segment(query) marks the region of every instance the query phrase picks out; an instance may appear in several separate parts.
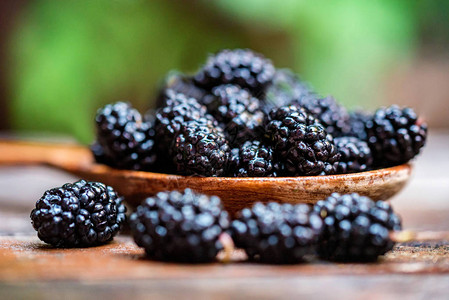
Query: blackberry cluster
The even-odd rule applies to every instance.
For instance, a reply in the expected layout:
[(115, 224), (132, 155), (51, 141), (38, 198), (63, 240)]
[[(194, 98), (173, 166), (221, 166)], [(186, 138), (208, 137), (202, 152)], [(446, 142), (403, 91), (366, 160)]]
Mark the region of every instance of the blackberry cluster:
[[(194, 76), (172, 71), (164, 80), (157, 99), (157, 109), (143, 117), (128, 104), (121, 102), (104, 107), (97, 114), (97, 141), (90, 147), (96, 161), (117, 168), (202, 176), (305, 176), (339, 174), (365, 171), (370, 169), (398, 165), (409, 161), (417, 155), (426, 142), (427, 127), (410, 108), (401, 109), (396, 106), (380, 109), (374, 114), (356, 111), (350, 113), (331, 96), (322, 97), (290, 70), (274, 68), (270, 60), (249, 50), (222, 50), (209, 58), (205, 64)], [(244, 152), (241, 148), (248, 142)], [(338, 146), (334, 141), (338, 137)]]
[(264, 145), (259, 141), (248, 141), (243, 144), (237, 153), (238, 157), (236, 161), (235, 173), (231, 176), (244, 177), (277, 177), (282, 171), (282, 167), (281, 163), (277, 162), (274, 156), (273, 150), (270, 146)]
[(337, 148), (340, 155), (340, 159), (337, 165), (337, 172), (341, 174), (359, 172), (368, 171), (371, 167), (373, 162), (373, 158), (371, 154), (371, 150), (366, 142), (355, 137), (343, 137), (339, 138), (335, 138), (335, 143)]
[(404, 108), (402, 109), (395, 105), (378, 109), (370, 120), (366, 122), (365, 127), (367, 134), (367, 140), (373, 154), (376, 164), (382, 166), (389, 166), (396, 165), (407, 162), (416, 156), (425, 144), (427, 136), (427, 126), (423, 121), (419, 119), (415, 112), (410, 108)]
[(222, 123), (229, 141), (232, 146), (236, 146), (240, 145), (246, 141), (258, 138), (260, 137), (263, 129), (264, 114), (260, 108), (260, 103), (258, 99), (251, 96), (249, 92), (235, 85), (221, 85), (212, 90), (215, 99), (208, 105), (209, 112), (221, 123)]
[(368, 198), (355, 194), (342, 195), (335, 193), (325, 200), (320, 201), (314, 206), (314, 211), (321, 216), (324, 222), (324, 230), (319, 249), (319, 255), (325, 259), (337, 261), (373, 261), (393, 248), (394, 243), (389, 236), (389, 231), (401, 229), (401, 221), (398, 215), (395, 214), (389, 204), (383, 201), (375, 202)]
[(264, 101), (264, 110), (267, 112), (276, 107), (286, 106), (291, 104), (296, 100), (308, 96), (312, 94), (312, 90), (305, 82), (301, 81), (297, 75), (287, 69), (276, 70), (276, 72), (273, 79), (272, 84), (267, 87), (265, 94), (262, 98)]
[(114, 236), (118, 233), (125, 219), (126, 208), (122, 203), (122, 198), (118, 196), (114, 190), (110, 187), (98, 182), (89, 182), (81, 180), (72, 184), (66, 184), (61, 187), (48, 190), (44, 194), (36, 203), (36, 207), (32, 211), (30, 215), (34, 229), (38, 232), (38, 237), (43, 241), (56, 247), (85, 247), (103, 244), (112, 240)]
[(123, 102), (118, 102), (113, 104), (109, 104), (98, 110), (96, 117), (97, 133), (97, 140), (92, 149), (97, 161), (122, 169), (143, 170), (149, 170), (156, 161), (156, 153), (154, 145), (154, 141), (155, 133), (152, 124), (143, 121), (139, 112), (130, 106), (130, 104)]
[(322, 98), (312, 93), (303, 97), (297, 98), (291, 102), (291, 104), (305, 109), (323, 125), (328, 133), (336, 137), (348, 135), (351, 129), (350, 124), (350, 118), (349, 114), (343, 106), (339, 105), (335, 99), (330, 96)]
[(206, 63), (198, 73), (194, 77), (195, 83), (199, 86), (210, 90), (214, 87), (223, 84), (235, 84), (252, 92), (253, 95), (260, 95), (271, 82), (275, 73), (275, 69), (270, 60), (266, 59), (261, 55), (250, 50), (238, 49), (233, 50), (223, 50), (214, 55), (209, 57)]
[(224, 176), (226, 172), (230, 149), (228, 142), (225, 138), (224, 132), (220, 128), (209, 122), (190, 121), (183, 124), (179, 133), (175, 139), (172, 148), (172, 154), (178, 173), (185, 175), (216, 176)]
[(251, 208), (246, 208), (239, 212), (236, 219), (232, 222), (230, 232), (236, 246), (245, 250), (250, 259), (262, 262), (279, 264), (300, 262), (308, 255), (314, 254), (319, 244), (320, 237), (323, 227), (323, 223), (319, 215), (305, 204), (300, 205), (280, 204), (272, 202), (267, 204), (257, 203)]
[(334, 143), (332, 138), (315, 118), (303, 109), (292, 106), (287, 106), (272, 110), (269, 115), (268, 122), (266, 126), (266, 136), (273, 146), (274, 151), (284, 165), (286, 174), (294, 176), (329, 174), (334, 174), (340, 156)]
[(224, 248), (218, 237), (229, 227), (229, 218), (227, 212), (223, 211), (220, 199), (214, 196), (210, 197), (205, 195), (195, 193), (188, 188), (184, 191), (160, 192), (155, 196), (146, 199), (130, 217), (130, 225), (134, 239), (137, 245), (144, 248), (148, 257), (154, 259), (165, 261), (198, 262), (204, 262), (213, 261), (219, 250)]

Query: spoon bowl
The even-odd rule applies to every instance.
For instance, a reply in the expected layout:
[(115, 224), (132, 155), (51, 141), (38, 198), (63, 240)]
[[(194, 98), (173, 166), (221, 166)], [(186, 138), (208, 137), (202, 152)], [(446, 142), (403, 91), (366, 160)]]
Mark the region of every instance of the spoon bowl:
[(95, 163), (90, 150), (86, 147), (75, 145), (47, 144), (16, 141), (0, 141), (0, 165), (20, 164), (24, 165), (37, 164), (45, 165), (60, 169), (77, 176), (83, 179), (102, 182), (113, 187), (119, 194), (124, 196), (129, 206), (137, 206), (145, 198), (161, 191), (191, 189), (205, 194), (219, 196), (230, 214), (235, 214), (238, 210), (249, 206), (258, 201), (264, 202), (273, 201), (292, 204), (303, 203), (313, 204), (325, 198), (334, 192), (343, 193), (350, 193), (355, 192), (369, 197), (375, 200), (388, 200), (403, 188), (411, 176), (412, 164), (405, 164), (393, 167), (357, 173), (325, 176), (241, 178), (231, 177), (202, 177), (184, 176), (140, 171), (120, 170), (103, 165)]

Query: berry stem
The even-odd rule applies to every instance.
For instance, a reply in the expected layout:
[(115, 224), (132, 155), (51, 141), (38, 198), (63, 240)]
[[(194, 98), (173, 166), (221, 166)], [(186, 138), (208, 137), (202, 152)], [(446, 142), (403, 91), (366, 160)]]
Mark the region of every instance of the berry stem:
[(223, 254), (224, 254), (221, 258), (220, 256), (220, 261), (224, 263), (228, 263), (231, 262), (232, 254), (234, 252), (235, 248), (234, 243), (231, 237), (228, 233), (224, 232), (220, 235), (219, 240), (223, 246)]
[(440, 231), (442, 232), (434, 231), (426, 231), (416, 232), (408, 230), (392, 232), (390, 232), (390, 239), (396, 242), (401, 243), (413, 241), (428, 241), (445, 240), (449, 240), (449, 232)]

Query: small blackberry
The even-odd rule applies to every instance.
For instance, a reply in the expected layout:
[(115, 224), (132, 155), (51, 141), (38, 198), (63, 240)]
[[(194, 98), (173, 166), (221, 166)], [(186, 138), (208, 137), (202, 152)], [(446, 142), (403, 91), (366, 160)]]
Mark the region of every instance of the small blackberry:
[(334, 143), (332, 138), (315, 118), (303, 109), (292, 106), (287, 106), (274, 109), (270, 112), (266, 128), (266, 137), (272, 143), (274, 151), (281, 163), (284, 163), (286, 175), (296, 176), (334, 174), (336, 171), (336, 166), (340, 156)]
[(194, 193), (190, 188), (182, 192), (175, 191), (169, 192), (161, 192), (156, 195), (145, 200), (130, 217), (130, 225), (133, 237), (137, 245), (144, 248), (148, 257), (156, 260), (190, 262), (195, 263), (213, 261), (217, 254), (223, 247), (218, 237), (229, 227), (229, 218), (227, 212), (223, 210), (220, 200), (217, 196), (210, 196)]
[(303, 108), (311, 114), (325, 127), (326, 131), (334, 137), (345, 136), (350, 132), (350, 119), (349, 114), (343, 106), (339, 105), (335, 99), (330, 96), (322, 98), (315, 94), (309, 94), (309, 95), (295, 99), (290, 105), (294, 105)]
[(226, 174), (228, 159), (230, 151), (229, 145), (221, 128), (217, 127), (211, 122), (190, 121), (182, 124), (180, 132), (174, 141), (172, 148), (172, 154), (178, 173), (186, 175), (213, 176), (223, 176)]
[(150, 170), (156, 160), (156, 155), (154, 147), (154, 139), (155, 133), (152, 124), (143, 121), (139, 112), (130, 106), (130, 104), (122, 102), (118, 102), (113, 104), (109, 104), (98, 110), (96, 117), (97, 133), (97, 143), (101, 146), (101, 150), (103, 154), (99, 156), (99, 147), (95, 145), (93, 153), (96, 159), (101, 159), (97, 162), (105, 162), (114, 167), (122, 169), (143, 170)]
[(367, 134), (365, 128), (365, 123), (371, 119), (372, 119), (372, 114), (369, 113), (364, 111), (358, 110), (357, 111), (353, 111), (349, 113), (350, 119), (350, 131), (347, 136), (352, 136), (360, 139), (361, 140), (367, 141)]
[(377, 110), (371, 120), (367, 121), (365, 125), (369, 145), (373, 154), (375, 164), (381, 166), (391, 166), (407, 162), (416, 156), (425, 144), (427, 136), (427, 125), (423, 121), (419, 119), (415, 112), (410, 108), (404, 108), (402, 109), (395, 105), (385, 108), (381, 108)]
[(286, 69), (276, 70), (272, 83), (267, 88), (265, 94), (263, 98), (265, 106), (265, 111), (269, 112), (272, 108), (284, 106), (289, 105), (296, 99), (300, 99), (311, 94), (312, 92), (310, 87), (305, 83), (299, 79), (299, 77), (290, 70)]
[(240, 155), (239, 162), (239, 166), (237, 170), (235, 175), (239, 177), (274, 177), (279, 176), (281, 171), (281, 167), (280, 163), (275, 160), (273, 156), (273, 151), (271, 147), (264, 145), (259, 141), (249, 141), (244, 143), (240, 149), (239, 154)]
[(207, 95), (206, 91), (200, 88), (195, 85), (192, 78), (178, 72), (170, 72), (165, 78), (161, 88), (160, 88), (158, 96), (156, 100), (156, 107), (159, 108), (167, 106), (166, 100), (171, 98), (169, 94), (170, 94), (170, 90), (176, 93), (185, 95), (188, 98), (193, 98), (201, 103), (203, 98)]
[(210, 90), (214, 87), (223, 84), (236, 84), (243, 88), (247, 89), (254, 95), (260, 95), (268, 84), (272, 81), (275, 71), (271, 61), (256, 53), (250, 50), (236, 49), (234, 50), (223, 50), (214, 55), (209, 57), (206, 63), (198, 73), (194, 77), (195, 83), (199, 86)]
[(372, 164), (373, 160), (370, 149), (367, 143), (355, 137), (341, 137), (339, 138), (335, 138), (335, 144), (341, 156), (337, 166), (337, 172), (341, 174), (359, 172), (361, 172), (369, 170)]
[(98, 245), (111, 241), (120, 229), (125, 219), (126, 208), (122, 203), (123, 198), (117, 196), (116, 192), (110, 187), (98, 182), (89, 182), (81, 180), (72, 184), (67, 183), (61, 187), (48, 190), (44, 194), (36, 203), (36, 207), (32, 211), (30, 215), (34, 229), (38, 232), (38, 237), (43, 241), (56, 247), (84, 247)]
[(389, 236), (389, 232), (393, 230), (401, 230), (401, 221), (398, 215), (394, 213), (390, 205), (386, 202), (382, 201), (374, 202), (370, 198), (361, 196), (355, 193), (344, 195), (334, 193), (325, 200), (320, 201), (315, 205), (314, 209), (322, 218), (324, 222), (324, 230), (319, 251), (320, 256), (325, 259), (339, 261), (373, 261), (393, 248), (394, 243)]
[(222, 85), (213, 89), (214, 100), (208, 105), (209, 112), (220, 122), (222, 123), (226, 133), (226, 137), (232, 146), (239, 146), (247, 140), (252, 140), (259, 137), (263, 130), (264, 114), (260, 108), (260, 103), (258, 99), (251, 96), (251, 94), (245, 90), (235, 85)]
[(296, 263), (302, 261), (306, 255), (314, 254), (318, 245), (320, 236), (323, 228), (323, 223), (319, 215), (311, 210), (306, 204), (299, 205), (281, 204), (272, 202), (267, 204), (257, 203), (251, 208), (246, 208), (239, 212), (236, 219), (232, 222), (230, 232), (236, 246), (245, 250), (250, 260), (256, 260), (267, 263), (282, 264), (287, 263)]

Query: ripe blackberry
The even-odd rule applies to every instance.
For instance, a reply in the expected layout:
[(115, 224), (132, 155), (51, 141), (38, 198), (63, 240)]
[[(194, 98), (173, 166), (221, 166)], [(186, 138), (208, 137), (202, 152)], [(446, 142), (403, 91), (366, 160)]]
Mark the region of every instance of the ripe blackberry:
[(156, 260), (190, 262), (195, 263), (212, 261), (223, 246), (219, 240), (219, 236), (229, 227), (229, 218), (227, 212), (222, 209), (220, 199), (215, 196), (210, 196), (194, 193), (191, 189), (187, 189), (183, 192), (174, 191), (170, 192), (161, 192), (156, 195), (145, 200), (130, 217), (130, 225), (133, 237), (137, 245), (144, 248), (148, 257)]
[(281, 163), (284, 163), (286, 174), (294, 176), (333, 174), (336, 172), (336, 166), (340, 156), (334, 143), (332, 138), (315, 118), (303, 109), (293, 106), (286, 106), (271, 110), (269, 115), (265, 134), (268, 140), (272, 143), (274, 151)]
[(267, 263), (282, 264), (287, 263), (296, 263), (302, 261), (306, 255), (314, 254), (318, 245), (320, 236), (323, 228), (323, 223), (319, 215), (311, 210), (306, 204), (298, 205), (280, 204), (272, 202), (267, 204), (257, 203), (251, 208), (246, 208), (239, 212), (236, 219), (232, 222), (230, 232), (236, 246), (245, 250), (250, 260), (256, 260)]
[(266, 88), (265, 96), (261, 98), (264, 100), (264, 110), (268, 112), (273, 108), (278, 107), (289, 105), (296, 99), (299, 99), (309, 95), (312, 93), (311, 88), (305, 83), (299, 79), (299, 77), (290, 70), (286, 69), (276, 70), (272, 83)]
[(320, 201), (315, 205), (314, 209), (322, 218), (324, 222), (324, 231), (319, 251), (320, 256), (325, 259), (339, 261), (373, 261), (393, 248), (394, 243), (389, 236), (389, 232), (393, 230), (401, 230), (401, 221), (398, 215), (394, 213), (390, 205), (386, 202), (382, 201), (374, 202), (370, 198), (361, 196), (355, 193), (344, 195), (334, 193), (325, 200)]
[(338, 138), (335, 138), (335, 144), (341, 157), (338, 163), (337, 168), (337, 172), (341, 174), (359, 172), (361, 172), (369, 170), (372, 164), (373, 160), (370, 149), (367, 143), (355, 137), (342, 137)]
[(260, 54), (255, 53), (250, 50), (236, 49), (234, 50), (223, 50), (214, 55), (209, 57), (206, 63), (198, 73), (194, 77), (195, 83), (199, 86), (210, 90), (214, 87), (223, 84), (236, 84), (243, 88), (247, 89), (254, 95), (260, 95), (268, 84), (272, 81), (275, 71), (271, 61), (265, 58)]
[(360, 139), (361, 140), (367, 141), (367, 135), (365, 127), (366, 122), (372, 119), (372, 114), (369, 113), (364, 111), (358, 110), (357, 111), (353, 111), (349, 113), (350, 119), (350, 131), (347, 136), (352, 136)]
[(274, 159), (273, 151), (271, 147), (263, 144), (259, 141), (247, 141), (241, 146), (239, 153), (239, 166), (234, 176), (243, 177), (275, 177), (280, 175), (281, 169), (281, 164)]
[(256, 98), (252, 97), (249, 92), (235, 85), (222, 85), (213, 89), (214, 100), (209, 103), (208, 107), (209, 111), (219, 122), (223, 124), (226, 133), (226, 137), (232, 146), (239, 146), (247, 140), (252, 140), (261, 136), (263, 129), (264, 114), (260, 108), (260, 101)]
[(334, 137), (345, 136), (350, 132), (350, 119), (349, 114), (343, 106), (339, 105), (335, 99), (330, 96), (323, 98), (311, 93), (309, 95), (295, 99), (290, 105), (294, 105), (305, 109), (311, 114), (325, 127), (326, 131)]
[(416, 156), (425, 144), (427, 136), (427, 124), (420, 120), (412, 108), (404, 108), (402, 109), (395, 105), (385, 108), (381, 108), (377, 110), (371, 120), (367, 121), (365, 125), (369, 145), (373, 154), (375, 164), (381, 166), (391, 166), (407, 162)]
[(107, 162), (111, 166), (122, 169), (143, 170), (150, 170), (156, 160), (156, 154), (154, 148), (154, 139), (155, 133), (152, 124), (142, 121), (142, 117), (138, 111), (131, 107), (129, 103), (119, 102), (113, 104), (109, 104), (98, 110), (96, 117), (97, 133), (97, 143), (101, 146), (103, 154), (101, 158), (99, 155), (99, 148), (95, 146), (93, 155), (102, 162)]
[(158, 96), (156, 100), (156, 107), (159, 108), (167, 106), (166, 100), (171, 98), (169, 94), (170, 94), (170, 90), (176, 93), (185, 95), (188, 98), (195, 98), (199, 103), (207, 95), (206, 91), (196, 86), (193, 81), (193, 78), (185, 75), (178, 72), (170, 72), (165, 78), (161, 88), (160, 88)]
[(229, 155), (227, 167), (226, 176), (233, 177), (235, 177), (240, 167), (240, 148), (232, 148)]
[(44, 194), (36, 203), (36, 207), (32, 211), (30, 215), (34, 229), (38, 232), (38, 237), (43, 241), (56, 247), (84, 247), (98, 245), (111, 241), (120, 229), (125, 219), (126, 208), (122, 203), (123, 198), (117, 196), (116, 192), (110, 187), (98, 182), (89, 182), (81, 180), (72, 184), (67, 183), (61, 187), (48, 190)]
[(190, 121), (182, 124), (180, 132), (174, 141), (172, 148), (172, 154), (178, 173), (186, 175), (213, 176), (224, 176), (226, 172), (230, 148), (223, 132), (221, 128), (217, 127), (212, 122)]

